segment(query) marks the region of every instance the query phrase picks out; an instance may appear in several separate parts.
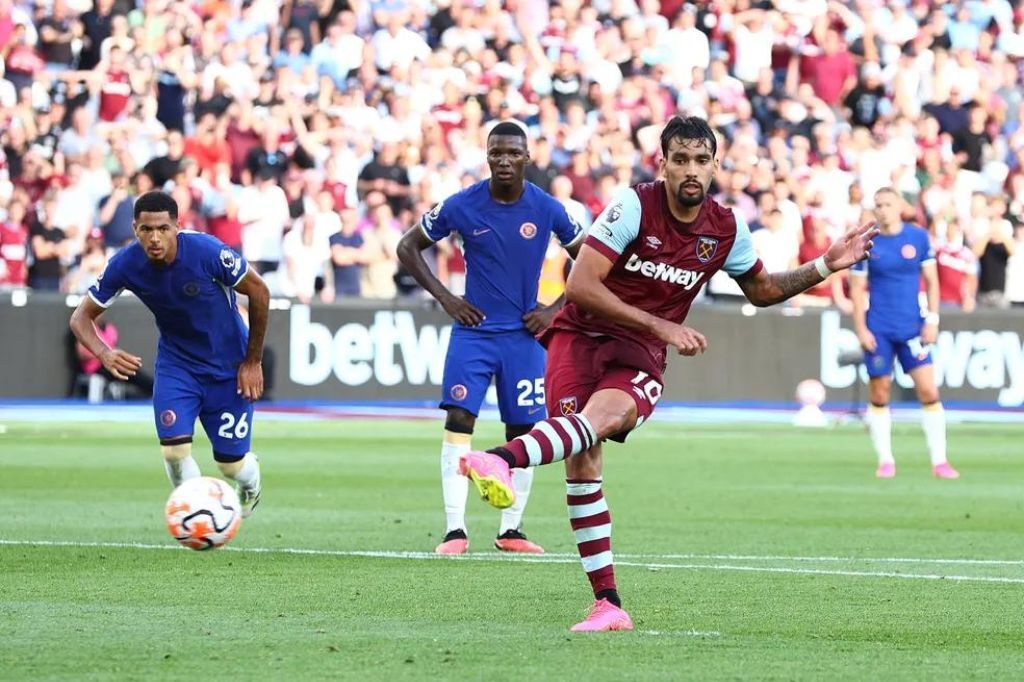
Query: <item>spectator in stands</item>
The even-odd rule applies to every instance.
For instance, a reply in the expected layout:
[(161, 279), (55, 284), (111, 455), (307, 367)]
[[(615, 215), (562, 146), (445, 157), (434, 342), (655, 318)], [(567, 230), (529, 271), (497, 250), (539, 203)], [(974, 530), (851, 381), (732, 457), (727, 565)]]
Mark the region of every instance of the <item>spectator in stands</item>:
[[(175, 193), (189, 208), (185, 220), (238, 246), (259, 242), (264, 268), (279, 260), (286, 222), (314, 207), (322, 187), (332, 191), (334, 211), (355, 210), (353, 220), (380, 232), (373, 192), (384, 194), (394, 218), (407, 225), (427, 206), (486, 173), (485, 132), (497, 120), (519, 119), (529, 131), (533, 158), (528, 179), (547, 190), (558, 174), (572, 181), (572, 197), (596, 215), (618, 189), (655, 176), (660, 126), (674, 109), (708, 116), (719, 134), (723, 173), (716, 188), (757, 227), (775, 208), (783, 213), (782, 240), (799, 243), (805, 217), (821, 210), (831, 237), (860, 219), (861, 199), (882, 185), (895, 184), (929, 228), (957, 217), (970, 249), (987, 240), (991, 216), (972, 216), (972, 192), (984, 192), (983, 206), (1005, 194), (1011, 216), (1024, 215), (1024, 141), (1019, 73), (1024, 15), (1004, 0), (947, 5), (931, 0), (908, 3), (732, 2), (689, 4), (649, 0), (593, 3), (324, 3), (307, 0), (184, 3), (179, 0), (146, 0), (137, 8), (124, 0), (56, 0), (34, 14), (0, 0), (0, 216), (9, 211), (16, 187), (31, 216), (46, 190), (71, 183), (54, 228), (85, 218), (68, 248), (69, 265), (93, 227), (103, 229), (108, 249), (121, 242), (125, 178), (137, 177), (135, 193), (154, 183)], [(282, 224), (269, 230), (265, 218), (281, 206), (260, 178), (267, 169), (279, 181), (293, 176)], [(439, 267), (458, 279), (458, 250), (439, 245)], [(68, 218), (71, 198), (88, 196), (93, 209)], [(1005, 265), (1008, 289), (1021, 260), (1010, 256)]]
[(97, 221), (100, 226), (105, 248), (111, 253), (129, 244), (134, 240), (133, 221), (133, 207), (136, 196), (133, 191), (128, 177), (122, 172), (116, 172), (111, 179), (112, 188), (110, 194), (102, 199), (98, 206), (99, 212)]
[(343, 209), (340, 213), (340, 230), (329, 238), (335, 290), (336, 297), (359, 297), (361, 293), (361, 284), (363, 267), (368, 260), (363, 238), (356, 230), (358, 222), (358, 215), (355, 209)]
[(1003, 308), (1008, 306), (1006, 295), (1007, 266), (1010, 258), (1014, 253), (1016, 245), (1013, 239), (1012, 229), (1009, 222), (1005, 220), (997, 202), (990, 211), (990, 216), (987, 221), (987, 230), (980, 232), (972, 248), (980, 263), (980, 270), (977, 296), (979, 304), (990, 307)]
[(973, 311), (976, 305), (979, 265), (978, 258), (965, 243), (964, 235), (959, 222), (954, 219), (945, 225), (945, 234), (939, 245), (935, 248), (937, 271), (940, 289), (940, 305), (947, 307), (957, 308), (967, 312)]
[(55, 225), (58, 207), (58, 191), (50, 189), (42, 199), (42, 210), (38, 212), (30, 228), (30, 251), (32, 262), (28, 275), (29, 286), (34, 289), (56, 291), (61, 290), (61, 279), (64, 274), (64, 264), (74, 249), (63, 229)]
[[(328, 302), (334, 299), (335, 289), (333, 278), (334, 271), (331, 261), (330, 232), (326, 231), (324, 223), (318, 224), (318, 212), (314, 210), (304, 214), (284, 236), (282, 245), (283, 267), (279, 281), (281, 293), (287, 296), (298, 298), (300, 302), (308, 304), (319, 289), (321, 301)], [(328, 215), (337, 219), (333, 212)]]
[(9, 203), (6, 214), (0, 222), (0, 290), (25, 287), (27, 283), (27, 263), (29, 236), (27, 221), (28, 214), (26, 204), (19, 198), (14, 198)]

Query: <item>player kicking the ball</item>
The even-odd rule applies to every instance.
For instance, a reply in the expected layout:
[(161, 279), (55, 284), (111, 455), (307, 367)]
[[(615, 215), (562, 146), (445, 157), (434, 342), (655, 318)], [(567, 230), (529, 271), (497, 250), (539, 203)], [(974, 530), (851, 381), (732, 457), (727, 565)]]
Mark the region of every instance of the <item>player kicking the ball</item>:
[[(263, 394), (262, 351), (268, 317), (269, 291), (260, 276), (249, 268), (244, 259), (213, 236), (179, 229), (177, 203), (170, 195), (155, 190), (139, 197), (134, 205), (134, 229), (137, 241), (114, 254), (105, 270), (72, 315), (69, 325), (77, 338), (119, 379), (125, 380), (141, 367), (141, 358), (108, 345), (97, 335), (94, 320), (126, 289), (132, 292), (153, 312), (160, 334), (156, 358), (153, 403), (156, 426), (167, 473), (173, 488), (201, 473), (190, 452), (195, 421), (198, 416), (213, 446), (214, 458), (223, 474), (236, 482), (244, 516), (249, 516), (259, 501), (261, 487), (259, 463), (250, 450), (253, 402)], [(235, 291), (249, 297), (249, 331), (237, 310)]]
[(594, 222), (567, 283), (567, 303), (541, 338), (549, 350), (546, 378), (548, 410), (557, 416), (538, 423), (531, 432), (486, 452), (472, 452), (461, 460), (461, 470), (474, 481), (482, 496), (494, 506), (505, 507), (515, 500), (511, 471), (565, 460), (568, 513), (582, 563), (596, 598), (588, 617), (571, 628), (575, 631), (632, 630), (632, 619), (622, 607), (615, 580), (611, 544), (611, 515), (602, 491), (602, 441), (607, 438), (619, 441), (650, 417), (660, 396), (667, 345), (690, 357), (706, 350), (706, 337), (682, 324), (700, 287), (722, 268), (736, 279), (749, 301), (761, 307), (779, 303), (823, 281), (832, 272), (849, 267), (867, 257), (876, 229), (853, 229), (815, 261), (783, 273), (767, 273), (754, 253), (749, 229), (740, 216), (706, 196), (718, 163), (716, 137), (704, 119), (673, 117), (661, 134), (661, 181), (637, 185), (619, 194)]
[[(405, 234), (398, 248), (399, 260), (455, 321), (446, 358), (440, 407), (447, 411), (441, 454), (442, 489), (447, 521), (446, 535), (435, 551), (439, 554), (465, 554), (469, 544), (464, 514), (469, 482), (458, 471), (460, 457), (469, 452), (476, 419), (492, 377), (496, 383), (499, 409), (508, 440), (527, 433), (545, 416), (544, 368), (546, 352), (533, 336), (548, 326), (562, 302), (545, 307), (537, 304), (539, 277), (552, 232), (573, 258), (578, 252), (585, 233), (568, 215), (562, 204), (525, 179), (525, 169), (530, 159), (524, 130), (514, 122), (501, 122), (490, 131), (487, 141), (487, 158), (492, 178), (475, 184), (439, 203)], [(495, 547), (508, 552), (543, 553), (543, 549), (525, 537), (520, 526), (533, 479), (533, 470), (520, 467), (509, 479), (516, 496), (503, 512)], [(431, 273), (421, 254), (424, 249), (454, 232), (461, 238), (467, 265), (465, 299), (454, 295)]]

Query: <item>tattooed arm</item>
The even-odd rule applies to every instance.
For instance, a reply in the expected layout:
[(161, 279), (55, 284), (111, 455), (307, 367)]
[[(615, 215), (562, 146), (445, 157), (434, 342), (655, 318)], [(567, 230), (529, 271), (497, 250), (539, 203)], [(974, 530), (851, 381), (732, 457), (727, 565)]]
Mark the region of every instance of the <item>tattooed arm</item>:
[(793, 270), (777, 273), (769, 273), (763, 270), (752, 276), (739, 280), (739, 285), (750, 302), (759, 307), (764, 307), (776, 304), (788, 299), (823, 281), (826, 276), (819, 272), (818, 260), (831, 272), (848, 268), (867, 257), (873, 245), (872, 240), (879, 230), (872, 225), (852, 229), (834, 243), (820, 259), (805, 264)]
[(740, 280), (738, 284), (749, 301), (759, 307), (771, 306), (786, 300), (818, 284), (823, 281), (813, 262), (809, 262), (795, 269), (777, 273), (769, 273), (763, 270), (750, 277)]

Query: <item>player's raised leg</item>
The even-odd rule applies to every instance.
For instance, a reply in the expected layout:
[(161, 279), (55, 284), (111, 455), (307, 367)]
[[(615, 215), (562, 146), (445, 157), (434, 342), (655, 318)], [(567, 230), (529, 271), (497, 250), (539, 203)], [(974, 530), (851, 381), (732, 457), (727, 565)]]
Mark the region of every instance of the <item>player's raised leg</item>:
[[(482, 498), (494, 507), (503, 509), (511, 506), (516, 501), (511, 469), (522, 468), (558, 462), (590, 448), (602, 437), (598, 429), (585, 414), (579, 414), (546, 419), (537, 423), (530, 432), (486, 452), (471, 452), (460, 460), (460, 472), (474, 482)], [(615, 433), (618, 429), (605, 434)]]
[(200, 419), (213, 448), (214, 458), (224, 476), (235, 482), (242, 508), (243, 517), (250, 516), (260, 500), (262, 486), (260, 466), (257, 456), (251, 450), (252, 428), (254, 411), (252, 403), (237, 393), (237, 381), (233, 378), (207, 384), (205, 397)]
[(914, 382), (916, 392), (922, 406), (922, 426), (926, 440), (934, 476), (941, 479), (957, 479), (961, 474), (947, 461), (946, 442), (946, 421), (943, 407), (935, 381), (933, 365), (929, 362), (912, 369), (909, 373)]
[(156, 427), (166, 472), (173, 489), (187, 480), (201, 475), (199, 466), (192, 456), (192, 446), (194, 423), (199, 412), (202, 398), (202, 391), (197, 381), (187, 373), (165, 370), (157, 373), (154, 384), (153, 404)]

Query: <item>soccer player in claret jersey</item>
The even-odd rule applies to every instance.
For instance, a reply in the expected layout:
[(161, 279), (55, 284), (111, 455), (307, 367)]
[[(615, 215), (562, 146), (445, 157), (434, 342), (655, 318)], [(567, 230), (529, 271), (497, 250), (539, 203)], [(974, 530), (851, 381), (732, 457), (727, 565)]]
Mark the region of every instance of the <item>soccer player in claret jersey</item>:
[(667, 346), (688, 357), (703, 352), (709, 344), (702, 334), (682, 324), (698, 289), (721, 268), (736, 279), (747, 298), (758, 307), (779, 303), (823, 281), (831, 272), (847, 268), (866, 257), (876, 231), (870, 227), (852, 229), (816, 260), (784, 273), (767, 273), (754, 253), (749, 229), (739, 214), (716, 203), (707, 193), (718, 164), (716, 137), (704, 119), (673, 117), (662, 131), (660, 171), (663, 179), (624, 190), (613, 199), (592, 226), (567, 282), (567, 303), (541, 338), (549, 350), (546, 379), (549, 419), (538, 423), (533, 431), (486, 452), (471, 452), (460, 461), (461, 470), (474, 481), (483, 498), (495, 506), (503, 507), (515, 500), (510, 471), (565, 460), (569, 520), (595, 600), (589, 614), (573, 631), (632, 630), (631, 618), (621, 605), (613, 570), (610, 511), (602, 492), (602, 439), (620, 440), (649, 418), (661, 394)]
[[(125, 380), (141, 367), (141, 358), (118, 348), (111, 348), (97, 335), (94, 321), (126, 289), (135, 294), (153, 313), (160, 335), (156, 357), (153, 403), (155, 422), (168, 477), (173, 487), (201, 474), (191, 452), (194, 423), (198, 416), (213, 447), (214, 458), (223, 474), (237, 483), (243, 516), (249, 516), (259, 501), (261, 488), (260, 468), (256, 457), (250, 450), (253, 404), (263, 393), (262, 352), (269, 311), (269, 289), (241, 256), (210, 235), (179, 230), (177, 202), (169, 195), (155, 190), (139, 197), (134, 204), (134, 229), (137, 241), (114, 254), (105, 270), (72, 315), (70, 325), (76, 337), (119, 379)], [(236, 307), (236, 291), (249, 298), (249, 327), (248, 331)]]
[[(902, 199), (892, 188), (882, 188), (876, 192), (874, 212), (880, 231), (870, 259), (854, 266), (850, 280), (856, 333), (865, 352), (865, 362), (869, 378), (869, 407), (866, 421), (878, 459), (876, 474), (879, 478), (893, 478), (896, 470), (891, 444), (891, 418), (889, 405), (894, 357), (898, 357), (901, 367), (912, 379), (923, 410), (922, 424), (935, 477), (955, 480), (960, 474), (947, 462), (945, 416), (936, 384), (930, 349), (937, 339), (939, 319), (939, 286), (935, 256), (926, 230), (901, 220)], [(922, 317), (919, 297), (921, 276), (925, 278), (928, 312)], [(868, 303), (866, 287), (870, 287), (870, 309)]]
[[(492, 178), (476, 183), (438, 204), (404, 235), (397, 252), (401, 261), (422, 286), (438, 300), (455, 322), (446, 359), (440, 407), (447, 411), (441, 454), (441, 477), (447, 524), (446, 535), (435, 551), (440, 554), (463, 554), (470, 546), (464, 516), (469, 481), (458, 472), (460, 457), (469, 452), (477, 415), (493, 377), (496, 384), (499, 410), (509, 440), (526, 433), (545, 415), (544, 369), (546, 352), (533, 336), (548, 326), (563, 301), (538, 307), (537, 298), (540, 271), (553, 233), (573, 258), (578, 253), (585, 232), (570, 218), (562, 204), (525, 179), (525, 169), (530, 160), (525, 133), (519, 125), (511, 121), (498, 123), (487, 135), (487, 158)], [(456, 297), (429, 271), (421, 251), (452, 233), (461, 238), (467, 265), (465, 298)], [(511, 480), (517, 500), (503, 511), (495, 547), (508, 552), (541, 553), (542, 548), (525, 537), (520, 526), (533, 479), (532, 469), (517, 469)]]

